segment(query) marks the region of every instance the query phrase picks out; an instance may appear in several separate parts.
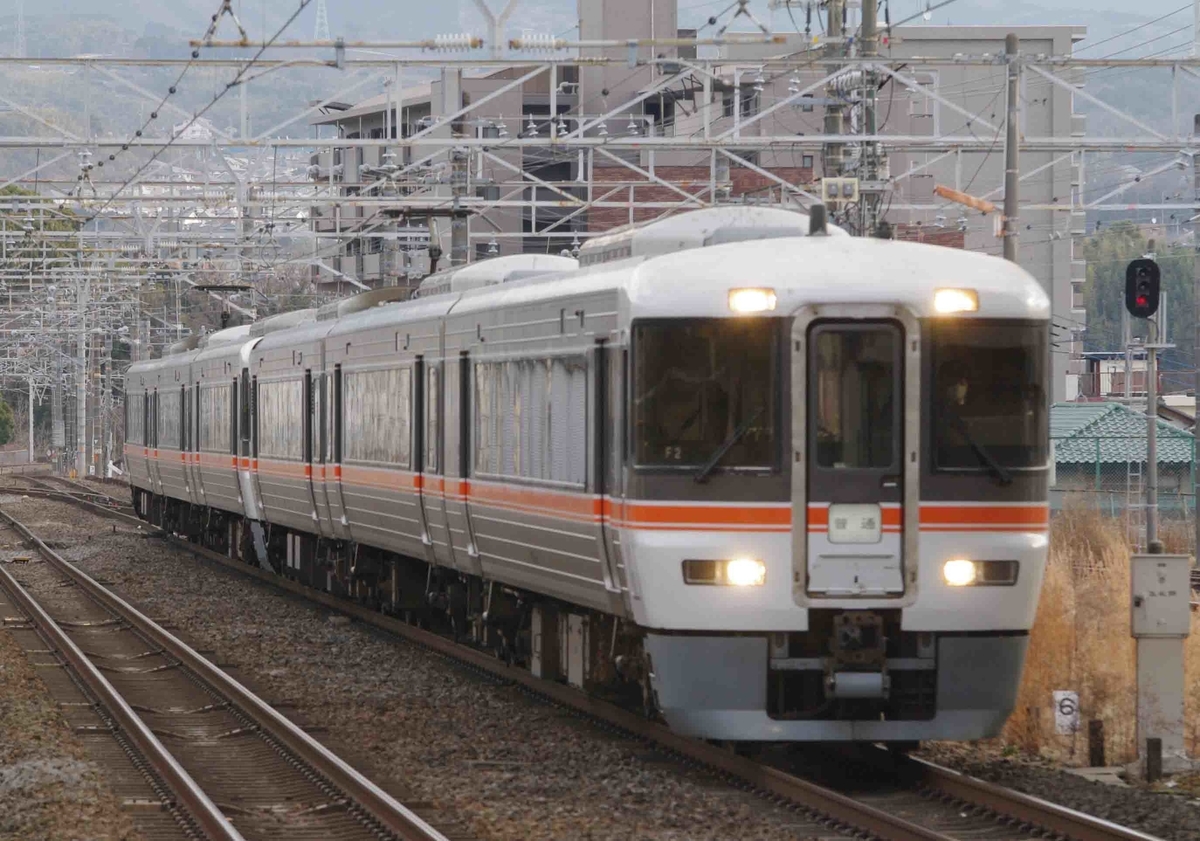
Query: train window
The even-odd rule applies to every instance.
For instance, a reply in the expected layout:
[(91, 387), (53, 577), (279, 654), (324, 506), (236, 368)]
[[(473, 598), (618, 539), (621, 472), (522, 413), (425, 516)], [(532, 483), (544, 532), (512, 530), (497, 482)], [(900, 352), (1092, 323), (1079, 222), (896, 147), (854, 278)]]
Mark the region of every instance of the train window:
[(440, 468), (438, 454), (439, 450), (440, 428), (439, 403), (440, 399), (439, 378), (439, 370), (435, 364), (429, 366), (427, 373), (427, 386), (425, 398), (426, 406), (426, 440), (425, 471), (433, 473), (438, 472)]
[(413, 452), (412, 469), (418, 472), (422, 472), (426, 469), (424, 463), (426, 434), (424, 419), (426, 415), (427, 396), (425, 387), (426, 383), (425, 379), (426, 371), (424, 357), (419, 354), (415, 359), (412, 370), (413, 388), (413, 405), (412, 414)]
[(222, 386), (207, 386), (201, 388), (199, 401), (200, 423), (199, 449), (208, 452), (224, 453), (229, 451), (229, 440), (232, 391)]
[(243, 369), (241, 381), (241, 392), (239, 409), (241, 420), (241, 456), (250, 458), (253, 430), (253, 424), (251, 382), (248, 369)]
[(332, 436), (333, 462), (339, 465), (342, 461), (343, 406), (344, 402), (342, 369), (340, 365), (335, 365), (333, 377), (333, 432)]
[(409, 467), (411, 456), (411, 437), (410, 420), (412, 393), (412, 371), (408, 367), (369, 371), (352, 371), (343, 373), (345, 412), (343, 418), (345, 429), (343, 444), (345, 459), (349, 461), (364, 461)]
[(313, 410), (314, 406), (312, 385), (313, 385), (311, 370), (306, 370), (303, 383), (303, 409), (304, 413), (303, 424), (303, 461), (310, 463), (315, 461), (313, 453)]
[(778, 463), (777, 396), (779, 389), (779, 321), (774, 319), (692, 319), (643, 322), (634, 325), (632, 401), (633, 446), (636, 465), (643, 467), (686, 468), (744, 468), (771, 469)]
[(259, 385), (258, 378), (255, 376), (251, 378), (251, 383), (247, 414), (249, 421), (250, 448), (252, 457), (256, 459), (259, 455), (260, 435), (258, 429), (258, 424), (260, 420)]
[(1005, 478), (1005, 468), (1045, 468), (1048, 456), (1048, 431), (1046, 385), (1048, 358), (1048, 332), (1045, 323), (1018, 322), (975, 319), (946, 319), (932, 323), (932, 409), (934, 437), (934, 468), (941, 470), (993, 471)]
[(528, 478), (582, 486), (587, 479), (587, 416), (588, 406), (587, 359), (583, 356), (480, 363), (475, 364), (474, 416), (475, 424), (475, 471), (482, 474)]
[(326, 376), (318, 373), (318, 416), (317, 420), (318, 426), (318, 447), (317, 458), (323, 464), (327, 458), (327, 395), (328, 391)]
[(902, 342), (899, 328), (892, 324), (860, 324), (826, 323), (815, 326), (811, 331), (809, 372), (810, 382), (810, 426), (817, 467), (840, 469), (887, 469), (896, 465), (900, 424), (900, 355)]
[(144, 444), (144, 418), (143, 413), (144, 395), (137, 394), (133, 395), (127, 395), (126, 400), (126, 442), (137, 444)]
[[(239, 414), (238, 409), (238, 380), (231, 381), (229, 389), (225, 391), (228, 400), (226, 409), (223, 415), (224, 425), (228, 431), (227, 449), (232, 455), (237, 456), (239, 444), (238, 425)], [(214, 437), (219, 434), (215, 428), (212, 434)], [(213, 451), (220, 451), (215, 446)]]
[(259, 382), (256, 405), (259, 428), (258, 451), (263, 457), (301, 460), (304, 454), (304, 387), (301, 378), (277, 381)]
[[(468, 352), (460, 352), (458, 366), (452, 371), (452, 376), (457, 378), (459, 426), (458, 468), (460, 477), (466, 478), (469, 474), (471, 463), (470, 453), (472, 416), (470, 364)], [(453, 384), (448, 384), (449, 389), (454, 388)]]
[(180, 449), (181, 393), (174, 390), (169, 390), (157, 394), (158, 405), (157, 410), (157, 446), (163, 449)]

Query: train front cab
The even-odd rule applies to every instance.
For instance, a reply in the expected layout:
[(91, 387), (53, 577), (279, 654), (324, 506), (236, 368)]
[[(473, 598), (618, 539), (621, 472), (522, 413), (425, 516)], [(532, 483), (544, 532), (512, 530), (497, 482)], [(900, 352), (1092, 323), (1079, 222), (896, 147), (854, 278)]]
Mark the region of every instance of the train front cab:
[(1046, 554), (1047, 326), (1044, 320), (917, 318), (905, 306), (810, 306), (752, 330), (745, 319), (705, 319), (634, 323), (632, 351), (633, 469), (628, 510), (648, 509), (655, 516), (632, 517), (623, 540), (634, 558), (643, 598), (639, 621), (651, 629), (645, 640), (657, 703), (674, 729), (708, 738), (735, 740), (880, 740), (972, 739), (997, 734), (1015, 703)]

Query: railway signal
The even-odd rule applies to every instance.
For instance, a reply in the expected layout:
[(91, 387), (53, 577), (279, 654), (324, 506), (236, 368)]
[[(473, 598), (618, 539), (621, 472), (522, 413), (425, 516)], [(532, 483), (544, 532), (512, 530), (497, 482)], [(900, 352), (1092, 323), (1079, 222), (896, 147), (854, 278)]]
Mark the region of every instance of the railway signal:
[(1158, 265), (1154, 260), (1147, 258), (1140, 258), (1129, 262), (1126, 273), (1126, 308), (1132, 316), (1145, 319), (1154, 315), (1159, 307), (1161, 273)]

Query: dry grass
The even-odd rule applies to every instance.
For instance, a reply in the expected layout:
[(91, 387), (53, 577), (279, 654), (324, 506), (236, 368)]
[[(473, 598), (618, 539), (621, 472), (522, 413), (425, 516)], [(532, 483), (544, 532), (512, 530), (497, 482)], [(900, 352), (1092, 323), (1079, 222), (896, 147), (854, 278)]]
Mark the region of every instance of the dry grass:
[[(1104, 723), (1107, 764), (1121, 764), (1136, 759), (1136, 681), (1135, 644), (1129, 633), (1130, 552), (1122, 521), (1083, 509), (1063, 511), (1053, 520), (1048, 564), (1017, 704), (1002, 736), (1006, 744), (1070, 764), (1087, 764), (1087, 720), (1100, 718)], [(1193, 755), (1200, 742), (1200, 623), (1193, 614), (1193, 632), (1185, 647), (1186, 712), (1188, 748)], [(1056, 735), (1052, 697), (1053, 690), (1073, 690), (1079, 693), (1082, 728), (1076, 735)], [(1162, 535), (1168, 552), (1189, 551), (1191, 523), (1166, 524)]]

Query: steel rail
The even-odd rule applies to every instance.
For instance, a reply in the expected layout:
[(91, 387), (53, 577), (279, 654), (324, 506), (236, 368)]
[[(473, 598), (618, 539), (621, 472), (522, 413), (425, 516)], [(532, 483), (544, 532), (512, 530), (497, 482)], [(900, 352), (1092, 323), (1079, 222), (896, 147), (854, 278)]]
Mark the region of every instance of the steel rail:
[[(46, 637), (105, 708), (201, 830), (213, 841), (246, 841), (229, 820), (154, 734), (107, 679), (61, 627), (8, 571), (0, 566), (0, 582), (13, 600)], [(27, 539), (44, 546), (31, 532), (5, 512), (0, 511), (0, 515)]]
[(531, 693), (630, 733), (639, 738), (746, 783), (773, 796), (783, 798), (844, 825), (888, 841), (952, 841), (951, 837), (921, 826), (824, 787), (702, 741), (673, 732), (665, 726), (564, 685), (545, 681), (522, 668), (509, 666), (493, 656), (371, 610), (248, 565), (173, 536), (167, 538), (173, 545), (202, 559), (212, 561), (318, 603), (400, 637), (436, 653), (518, 685)]
[[(306, 733), (300, 728), (192, 648), (58, 554), (26, 527), (5, 511), (0, 510), (0, 515), (31, 543), (52, 566), (67, 576), (89, 596), (160, 646), (183, 665), (230, 700), (283, 746), (326, 777), (394, 835), (406, 841), (448, 841), (444, 835)], [(104, 679), (59, 628), (59, 635), (100, 679)], [(63, 500), (84, 503), (94, 510), (118, 513), (64, 493)], [(214, 834), (214, 838), (244, 841), (230, 826), (232, 833)], [(125, 703), (109, 684), (107, 696), (120, 706)], [(149, 737), (154, 738), (132, 711), (125, 705), (133, 720)], [(52, 622), (44, 612), (37, 608), (40, 614)]]
[(907, 757), (901, 767), (919, 780), (921, 784), (963, 801), (978, 805), (1078, 841), (1161, 841), (1154, 836), (1095, 817), (1039, 798), (979, 779), (916, 757)]
[[(674, 732), (636, 714), (563, 685), (542, 680), (523, 668), (510, 666), (491, 655), (385, 615), (252, 566), (171, 535), (165, 537), (172, 545), (201, 559), (213, 562), (408, 640), (435, 653), (515, 684), (553, 703), (597, 719), (752, 786), (878, 838), (911, 841), (946, 841), (951, 838), (782, 771)], [(1075, 841), (1161, 841), (1154, 836), (954, 771), (921, 759), (906, 757), (893, 766), (905, 772), (905, 780)], [(104, 517), (150, 526), (147, 522), (65, 493), (60, 498)]]

